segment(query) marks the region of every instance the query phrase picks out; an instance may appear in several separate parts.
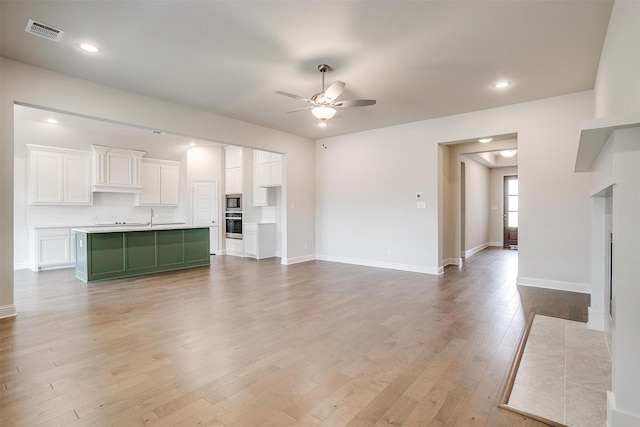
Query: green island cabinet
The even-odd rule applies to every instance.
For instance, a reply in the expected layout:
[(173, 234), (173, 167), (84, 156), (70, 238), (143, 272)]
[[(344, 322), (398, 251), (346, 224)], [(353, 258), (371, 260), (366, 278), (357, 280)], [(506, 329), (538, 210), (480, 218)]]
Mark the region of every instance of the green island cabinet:
[(210, 265), (209, 236), (209, 227), (186, 227), (181, 228), (163, 229), (148, 228), (116, 229), (107, 232), (103, 229), (76, 229), (76, 277), (86, 282), (118, 278)]

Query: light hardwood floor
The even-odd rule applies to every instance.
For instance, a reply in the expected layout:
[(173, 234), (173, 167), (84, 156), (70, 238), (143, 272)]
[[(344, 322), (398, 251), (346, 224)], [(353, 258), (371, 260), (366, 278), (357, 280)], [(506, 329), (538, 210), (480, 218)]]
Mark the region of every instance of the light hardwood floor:
[(449, 267), (441, 277), (317, 261), (282, 267), (278, 259), (256, 260), (225, 256), (212, 257), (212, 267), (135, 278), (85, 284), (73, 278), (73, 269), (43, 272), (17, 271), (15, 275), (17, 318), (0, 321), (1, 426), (132, 426), (146, 424), (169, 426), (387, 426), (540, 426), (544, 425), (496, 407), (529, 310), (555, 311), (551, 315), (573, 318), (585, 315), (589, 297), (522, 288), (522, 298), (516, 286), (517, 252), (490, 248), (473, 256), (461, 267)]

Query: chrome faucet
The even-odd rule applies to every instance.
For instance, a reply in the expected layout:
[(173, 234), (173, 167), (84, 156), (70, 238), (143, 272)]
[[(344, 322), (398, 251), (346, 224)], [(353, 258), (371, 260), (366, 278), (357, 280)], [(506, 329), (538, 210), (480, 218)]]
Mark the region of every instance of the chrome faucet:
[(150, 208), (150, 218), (149, 225), (151, 229), (153, 226), (154, 211), (153, 208)]

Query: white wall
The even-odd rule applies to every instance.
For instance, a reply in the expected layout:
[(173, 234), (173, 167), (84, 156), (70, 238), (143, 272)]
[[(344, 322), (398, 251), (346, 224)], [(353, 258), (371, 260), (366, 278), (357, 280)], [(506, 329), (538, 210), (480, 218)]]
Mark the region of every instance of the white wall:
[(175, 104), (112, 88), (4, 58), (0, 58), (1, 80), (1, 130), (0, 161), (2, 165), (0, 191), (0, 251), (0, 316), (14, 314), (15, 310), (13, 299), (13, 245), (14, 123), (13, 106), (15, 102), (91, 117), (99, 118), (150, 129), (159, 129), (169, 133), (209, 141), (274, 151), (287, 154), (286, 181), (286, 192), (282, 198), (296, 206), (283, 212), (284, 232), (282, 248), (284, 263), (313, 259), (315, 244), (315, 194), (314, 175), (315, 171), (314, 146), (309, 139), (223, 117)]
[(465, 167), (465, 231), (463, 251), (467, 257), (489, 245), (489, 216), (490, 208), (489, 204), (490, 200), (489, 195), (490, 187), (489, 175), (490, 169), (470, 159), (464, 159)]
[(514, 175), (518, 175), (517, 167), (506, 167), (502, 168), (493, 168), (490, 172), (490, 216), (489, 223), (490, 245), (502, 247), (504, 242), (503, 236), (504, 232), (503, 212), (504, 208), (503, 189), (503, 181), (505, 176)]
[[(445, 221), (438, 216), (448, 214), (439, 204), (447, 189), (438, 179), (439, 169), (446, 154), (439, 143), (468, 140), (487, 135), (517, 134), (521, 205), (519, 237), (519, 283), (588, 292), (590, 247), (589, 233), (590, 217), (589, 178), (573, 174), (580, 122), (593, 114), (593, 91), (575, 94), (353, 134), (316, 141), (317, 159), (317, 250), (320, 258), (433, 273), (441, 272), (442, 262), (451, 255), (443, 253), (442, 230), (437, 226)], [(418, 191), (423, 192), (426, 209), (417, 209), (413, 194)], [(573, 243), (570, 251), (556, 241), (559, 235)], [(392, 255), (387, 255), (386, 248), (392, 248)]]
[(639, 52), (640, 40), (640, 1), (623, 1), (617, 0), (613, 5), (608, 28), (599, 64), (595, 86), (595, 118), (614, 117), (623, 117), (640, 113), (640, 56)]
[[(608, 427), (628, 427), (640, 425), (640, 320), (640, 311), (637, 306), (640, 299), (640, 265), (637, 246), (640, 239), (640, 228), (637, 223), (640, 212), (640, 172), (640, 127), (615, 131), (609, 139), (591, 173), (592, 187), (595, 191), (613, 185), (613, 211), (612, 226), (614, 235), (613, 254), (614, 315), (611, 323), (613, 366), (612, 392), (608, 396)], [(613, 7), (598, 70), (595, 89), (595, 114), (597, 118), (626, 118), (640, 113), (640, 27), (640, 1), (616, 1)], [(605, 311), (607, 302), (603, 296), (602, 259), (604, 251), (594, 245), (594, 295), (591, 300), (594, 311)], [(594, 224), (592, 235), (595, 243), (606, 244), (603, 234), (606, 211), (602, 197), (596, 197), (593, 202)]]

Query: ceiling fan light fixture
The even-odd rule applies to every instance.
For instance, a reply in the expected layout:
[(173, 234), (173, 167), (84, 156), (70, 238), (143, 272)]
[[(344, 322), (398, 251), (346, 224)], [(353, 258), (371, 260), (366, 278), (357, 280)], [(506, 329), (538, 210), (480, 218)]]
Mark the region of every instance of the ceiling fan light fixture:
[(311, 109), (312, 114), (318, 119), (322, 120), (326, 120), (330, 119), (336, 114), (336, 110), (334, 108), (323, 106), (318, 106)]

